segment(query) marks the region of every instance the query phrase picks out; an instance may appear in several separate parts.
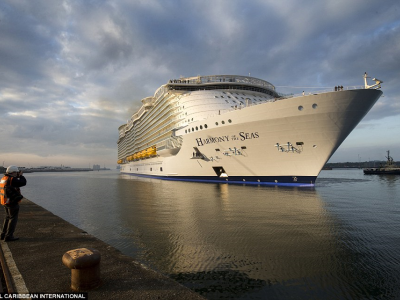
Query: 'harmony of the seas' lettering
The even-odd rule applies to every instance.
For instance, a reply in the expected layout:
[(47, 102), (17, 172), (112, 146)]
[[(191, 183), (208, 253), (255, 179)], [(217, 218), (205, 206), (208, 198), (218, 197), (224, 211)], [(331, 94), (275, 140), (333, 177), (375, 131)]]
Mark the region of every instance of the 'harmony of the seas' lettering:
[(230, 136), (226, 135), (222, 136), (205, 138), (206, 139), (198, 138), (196, 140), (198, 146), (203, 146), (209, 144), (225, 142), (232, 141), (243, 141), (249, 139), (259, 138), (259, 136), (258, 132), (247, 133), (245, 132), (239, 132), (239, 134)]

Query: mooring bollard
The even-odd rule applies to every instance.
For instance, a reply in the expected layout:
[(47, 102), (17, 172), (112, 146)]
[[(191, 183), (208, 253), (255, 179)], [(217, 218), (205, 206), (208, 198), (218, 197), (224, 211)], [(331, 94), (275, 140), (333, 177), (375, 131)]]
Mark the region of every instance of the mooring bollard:
[(63, 255), (62, 260), (64, 265), (71, 269), (71, 289), (75, 291), (80, 291), (89, 290), (99, 286), (101, 284), (100, 273), (100, 261), (101, 257), (100, 252), (94, 249), (84, 248), (81, 248), (68, 251)]

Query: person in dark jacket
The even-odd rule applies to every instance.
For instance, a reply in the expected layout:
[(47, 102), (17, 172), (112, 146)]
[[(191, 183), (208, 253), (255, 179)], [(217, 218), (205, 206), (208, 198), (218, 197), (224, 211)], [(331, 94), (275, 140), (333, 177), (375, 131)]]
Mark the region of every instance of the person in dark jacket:
[(19, 240), (19, 238), (14, 236), (14, 232), (17, 224), (18, 219), (19, 207), (19, 202), (22, 200), (23, 196), (22, 196), (19, 188), (26, 185), (26, 178), (22, 174), (23, 172), (19, 170), (17, 166), (9, 166), (6, 171), (3, 178), (1, 179), (0, 190), (1, 203), (5, 210), (6, 214), (2, 229), (1, 236), (1, 240), (5, 240), (6, 242)]

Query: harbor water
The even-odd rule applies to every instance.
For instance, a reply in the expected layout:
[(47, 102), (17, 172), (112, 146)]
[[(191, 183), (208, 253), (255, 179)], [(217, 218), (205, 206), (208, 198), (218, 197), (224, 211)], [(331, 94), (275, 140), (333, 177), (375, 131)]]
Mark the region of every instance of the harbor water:
[(24, 196), (76, 226), (113, 246), (145, 265), (167, 275), (209, 299), (400, 299), (400, 176), (364, 175), (361, 169), (321, 171), (315, 188), (290, 188), (166, 181), (122, 175), (115, 171), (52, 173), (36, 173), (26, 174), (28, 185), (22, 189)]

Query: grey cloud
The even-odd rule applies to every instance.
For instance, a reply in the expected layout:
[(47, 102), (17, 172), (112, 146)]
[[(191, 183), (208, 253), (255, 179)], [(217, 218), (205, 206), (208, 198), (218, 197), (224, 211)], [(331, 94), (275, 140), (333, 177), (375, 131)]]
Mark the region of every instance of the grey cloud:
[[(366, 121), (379, 120), (399, 114), (399, 88), (396, 80), (400, 74), (400, 25), (397, 1), (392, 0), (377, 2), (372, 0), (334, 1), (239, 1), (224, 0), (208, 2), (202, 0), (184, 1), (16, 1), (7, 0), (0, 2), (0, 117), (1, 134), (10, 142), (0, 145), (0, 152), (12, 151), (17, 144), (39, 155), (58, 153), (86, 156), (96, 149), (108, 149), (111, 157), (116, 154), (117, 129), (140, 105), (140, 99), (152, 95), (159, 86), (180, 75), (187, 76), (222, 74), (252, 75), (269, 81), (278, 86), (332, 87), (338, 84), (349, 85), (363, 85), (362, 75), (366, 70), (371, 76), (383, 79), (385, 95), (367, 116)], [(277, 88), (284, 92), (300, 92), (299, 88)]]

